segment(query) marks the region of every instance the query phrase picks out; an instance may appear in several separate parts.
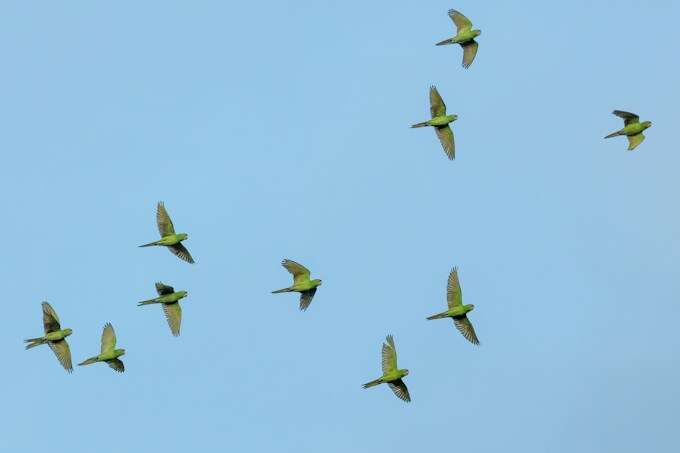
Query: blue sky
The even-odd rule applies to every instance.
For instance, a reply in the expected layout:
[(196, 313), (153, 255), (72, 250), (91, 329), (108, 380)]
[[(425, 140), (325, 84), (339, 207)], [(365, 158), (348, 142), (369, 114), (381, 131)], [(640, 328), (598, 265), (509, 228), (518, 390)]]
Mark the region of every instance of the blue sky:
[[(1, 433), (7, 451), (36, 451), (54, 446), (72, 451), (305, 451), (626, 452), (678, 450), (680, 310), (677, 153), (679, 5), (673, 1), (461, 2), (265, 2), (3, 3), (0, 16), (2, 193), (4, 307)], [(21, 341), (42, 333), (40, 302), (47, 299), (73, 334), (69, 339), (75, 364), (97, 353), (103, 324), (111, 322), (126, 353), (124, 375), (99, 364), (64, 373), (47, 346), (25, 351)], [(448, 320), (426, 322), (425, 317), (444, 310), (446, 277), (458, 265), (464, 300), (477, 308), (470, 316), (482, 345), (469, 345)], [(393, 333), (413, 402), (405, 405), (385, 386), (363, 390), (360, 385), (380, 376), (380, 346), (386, 335)], [(453, 114), (457, 160), (448, 162), (432, 130), (408, 127), (429, 117), (428, 86), (436, 85)], [(164, 250), (136, 247), (156, 239), (155, 207), (163, 199), (178, 231), (191, 234), (186, 244), (197, 263), (189, 266)], [(477, 59), (467, 71), (460, 68), (461, 48), (433, 46), (456, 30), (445, 13), (451, 7), (463, 12), (482, 31)], [(296, 294), (270, 295), (292, 281), (279, 262), (286, 257), (301, 262), (324, 281), (308, 311), (299, 313)], [(156, 280), (190, 292), (183, 302), (182, 337), (172, 338), (159, 306), (138, 308), (135, 302), (153, 297)], [(642, 145), (628, 153), (626, 138), (602, 139), (623, 125), (612, 109), (629, 110), (654, 123)]]

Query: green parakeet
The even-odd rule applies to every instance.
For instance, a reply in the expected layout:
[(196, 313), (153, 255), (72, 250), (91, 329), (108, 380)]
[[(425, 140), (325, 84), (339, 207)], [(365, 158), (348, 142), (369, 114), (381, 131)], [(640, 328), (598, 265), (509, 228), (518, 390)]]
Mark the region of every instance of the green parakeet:
[(187, 233), (176, 234), (173, 224), (164, 206), (164, 202), (159, 202), (157, 208), (157, 214), (156, 216), (158, 229), (161, 236), (160, 240), (140, 246), (140, 247), (157, 246), (165, 246), (174, 254), (181, 259), (190, 263), (194, 263), (194, 261), (186, 248), (180, 242), (189, 238)]
[(173, 287), (165, 285), (158, 281), (155, 285), (159, 297), (149, 300), (143, 301), (138, 303), (138, 306), (161, 303), (169, 326), (174, 336), (179, 336), (180, 332), (181, 319), (182, 315), (182, 310), (178, 301), (188, 295), (187, 291), (181, 291), (175, 292)]
[(116, 343), (116, 338), (114, 330), (111, 324), (107, 323), (104, 327), (101, 342), (101, 353), (98, 355), (88, 359), (77, 365), (81, 366), (99, 362), (105, 362), (114, 370), (118, 372), (124, 372), (125, 368), (123, 362), (118, 358), (126, 353), (124, 349), (115, 349)]
[(624, 128), (605, 137), (605, 139), (621, 135), (626, 135), (629, 142), (628, 150), (630, 151), (637, 147), (645, 138), (642, 132), (653, 125), (650, 121), (639, 122), (639, 116), (635, 114), (623, 111), (615, 110), (612, 113), (624, 120)]
[(397, 354), (396, 349), (392, 335), (386, 336), (387, 344), (383, 343), (382, 348), (382, 367), (383, 375), (379, 378), (363, 385), (364, 389), (378, 385), (383, 383), (387, 383), (397, 397), (406, 402), (411, 401), (408, 389), (401, 378), (409, 374), (409, 370), (405, 369), (402, 370), (398, 369), (397, 360)]
[(442, 313), (426, 318), (429, 320), (445, 318), (449, 317), (453, 319), (455, 325), (465, 338), (475, 345), (479, 345), (479, 341), (472, 325), (466, 314), (474, 309), (474, 304), (463, 305), (462, 300), (462, 294), (459, 282), (457, 269), (455, 266), (450, 273), (448, 280), (447, 291), (447, 301), (449, 309)]
[(438, 46), (452, 44), (460, 44), (463, 49), (463, 54), (462, 67), (467, 68), (471, 65), (476, 55), (478, 48), (478, 43), (473, 39), (481, 34), (481, 30), (472, 30), (472, 24), (462, 13), (452, 9), (447, 12), (449, 16), (457, 27), (457, 33), (455, 37), (442, 41), (436, 44)]
[(431, 119), (425, 122), (412, 125), (411, 128), (416, 128), (429, 126), (433, 126), (444, 150), (451, 161), (455, 158), (455, 150), (454, 135), (448, 124), (458, 119), (458, 115), (446, 115), (446, 106), (435, 86), (431, 86), (429, 95), (430, 97), (430, 105)]
[(322, 284), (322, 280), (318, 279), (310, 280), (310, 272), (307, 268), (296, 262), (286, 259), (282, 260), (282, 266), (292, 274), (294, 279), (294, 284), (290, 287), (274, 291), (271, 293), (298, 292), (301, 294), (300, 299), (300, 310), (303, 311), (307, 309), (311, 302), (317, 290), (317, 287)]
[(43, 344), (48, 344), (56, 356), (62, 366), (70, 373), (73, 371), (71, 355), (69, 346), (65, 339), (68, 336), (72, 334), (72, 329), (61, 329), (59, 318), (49, 303), (45, 301), (42, 304), (44, 331), (45, 335), (42, 337), (24, 340), (24, 342), (29, 343), (26, 347), (26, 350)]

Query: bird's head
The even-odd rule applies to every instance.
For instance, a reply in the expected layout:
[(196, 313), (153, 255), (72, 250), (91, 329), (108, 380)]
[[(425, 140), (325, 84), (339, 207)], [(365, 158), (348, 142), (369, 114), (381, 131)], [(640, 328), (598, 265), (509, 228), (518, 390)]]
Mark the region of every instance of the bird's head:
[(452, 115), (451, 114), (452, 120), (453, 121), (459, 120), (458, 119), (458, 115), (454, 115), (456, 114)]
[(404, 372), (404, 376), (407, 376), (409, 374), (409, 370), (407, 369), (403, 370)]
[(187, 240), (189, 236), (187, 235), (189, 234), (184, 233), (180, 235), (181, 237), (181, 241)]
[(648, 128), (652, 126), (652, 122), (648, 121), (646, 121), (642, 124), (644, 124), (645, 128)]
[(72, 329), (68, 328), (69, 329), (65, 329), (65, 336), (70, 336), (72, 333)]
[(322, 281), (321, 279), (317, 279), (313, 281), (316, 283), (316, 286), (320, 286), (322, 285)]
[(120, 356), (125, 355), (125, 349), (118, 350), (120, 351)]
[(480, 30), (475, 30), (475, 36), (477, 36), (481, 35), (482, 31)]
[(470, 304), (469, 307), (469, 311), (473, 311), (474, 309), (474, 305)]
[(188, 292), (186, 291), (182, 291), (182, 298), (184, 298), (188, 296)]

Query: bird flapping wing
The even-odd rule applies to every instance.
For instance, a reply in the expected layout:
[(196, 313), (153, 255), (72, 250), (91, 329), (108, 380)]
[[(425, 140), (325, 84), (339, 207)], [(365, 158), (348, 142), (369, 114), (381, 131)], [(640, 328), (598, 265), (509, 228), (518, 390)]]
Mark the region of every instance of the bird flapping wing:
[(447, 125), (439, 127), (435, 127), (435, 131), (440, 142), (448, 158), (451, 160), (455, 159), (455, 144), (454, 135), (451, 128)]
[(462, 305), (462, 294), (459, 282), (458, 275), (457, 267), (454, 267), (451, 271), (448, 279), (447, 290), (447, 301), (449, 309), (455, 307)]
[(617, 116), (623, 119), (624, 119), (624, 125), (628, 126), (627, 125), (640, 122), (639, 121), (639, 116), (633, 113), (623, 111), (615, 110), (612, 113)]
[(430, 96), (430, 107), (431, 117), (434, 118), (438, 116), (446, 116), (446, 106), (438, 91), (435, 86), (431, 86), (429, 94)]
[(300, 292), (300, 309), (301, 311), (305, 311), (311, 303), (314, 296), (317, 290), (317, 288), (315, 287), (308, 290)]
[(180, 332), (181, 318), (182, 314), (182, 310), (178, 302), (168, 304), (164, 303), (163, 302), (162, 306), (169, 326), (174, 336), (179, 336)]
[(115, 332), (111, 324), (107, 323), (104, 327), (101, 340), (101, 353), (114, 350), (116, 345), (116, 339)]
[(155, 284), (156, 290), (159, 296), (167, 294), (171, 294), (175, 292), (173, 287), (162, 284), (162, 282), (156, 282)]
[(180, 243), (173, 245), (167, 247), (174, 255), (185, 261), (189, 263), (194, 263), (194, 261), (187, 249)]
[(397, 379), (397, 380), (387, 383), (397, 397), (406, 402), (410, 402), (411, 401), (409, 393), (407, 388), (405, 384), (402, 379)]
[(166, 210), (163, 202), (159, 202), (157, 208), (157, 224), (158, 230), (162, 238), (163, 237), (175, 234), (174, 226)]
[(645, 137), (642, 132), (638, 134), (630, 136), (627, 136), (629, 143), (629, 145), (628, 150), (632, 150), (640, 144), (645, 138)]
[(464, 31), (468, 31), (472, 29), (472, 23), (462, 14), (455, 10), (451, 9), (447, 12), (449, 16), (457, 27), (457, 32), (458, 34)]
[(383, 343), (382, 350), (382, 367), (383, 373), (397, 369), (397, 355), (395, 346), (394, 341), (392, 335), (388, 335), (386, 338), (388, 344)]
[(476, 55), (478, 48), (478, 44), (474, 39), (461, 45), (463, 49), (463, 54), (462, 67), (467, 68), (471, 65)]
[(456, 327), (467, 340), (474, 344), (479, 345), (479, 341), (477, 337), (473, 327), (466, 315), (459, 317), (454, 317), (453, 319)]
[(117, 358), (113, 358), (115, 359), (108, 360), (106, 361), (109, 366), (113, 369), (118, 372), (124, 372), (125, 368), (123, 362)]
[(49, 342), (50, 347), (56, 356), (62, 366), (70, 373), (73, 371), (72, 361), (71, 357), (70, 348), (66, 340), (61, 340), (54, 342)]
[(45, 334), (61, 330), (60, 327), (60, 322), (58, 317), (56, 313), (47, 301), (42, 302), (44, 330)]
[(310, 272), (307, 268), (300, 264), (291, 260), (285, 259), (282, 262), (282, 266), (290, 273), (294, 276), (294, 283), (296, 284), (300, 282), (307, 281), (310, 279)]

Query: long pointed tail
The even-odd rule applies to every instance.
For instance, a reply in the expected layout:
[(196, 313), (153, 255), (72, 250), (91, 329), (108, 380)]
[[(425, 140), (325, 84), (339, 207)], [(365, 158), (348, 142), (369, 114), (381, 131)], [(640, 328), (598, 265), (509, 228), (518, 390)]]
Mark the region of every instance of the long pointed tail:
[(158, 241), (150, 243), (147, 244), (141, 245), (138, 247), (145, 247), (158, 245)]
[(90, 358), (79, 364), (77, 365), (80, 366), (87, 365), (98, 362), (98, 357), (96, 356), (91, 358)]
[(364, 389), (378, 385), (382, 383), (381, 378), (375, 380), (365, 384), (362, 386)]
[(447, 312), (444, 312), (442, 313), (428, 317), (428, 318), (425, 319), (429, 320), (440, 319), (448, 317), (446, 313)]
[(447, 39), (436, 44), (436, 46), (446, 45), (453, 44), (454, 44), (451, 38), (449, 39)]
[(425, 127), (429, 125), (427, 121), (426, 122), (418, 123), (411, 126), (411, 128), (414, 128)]
[(151, 304), (158, 303), (158, 299), (150, 299), (152, 300), (147, 300), (139, 302), (138, 301), (138, 306), (148, 305)]
[(28, 345), (27, 345), (25, 349), (30, 349), (39, 345), (44, 344), (44, 342), (42, 338), (36, 338), (32, 339), (27, 339), (23, 341), (27, 343), (32, 343)]
[(613, 133), (608, 135), (609, 136), (603, 137), (606, 139), (621, 135), (623, 134), (619, 131)]
[(279, 289), (281, 290), (272, 291), (272, 294), (279, 293), (289, 292), (293, 291), (292, 287), (287, 287), (289, 288)]

